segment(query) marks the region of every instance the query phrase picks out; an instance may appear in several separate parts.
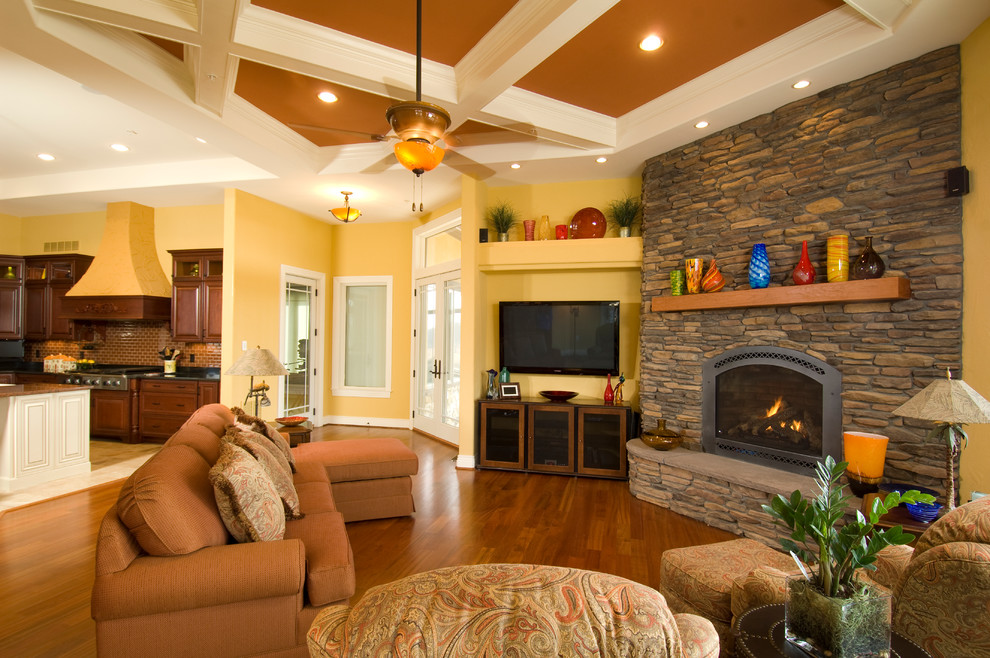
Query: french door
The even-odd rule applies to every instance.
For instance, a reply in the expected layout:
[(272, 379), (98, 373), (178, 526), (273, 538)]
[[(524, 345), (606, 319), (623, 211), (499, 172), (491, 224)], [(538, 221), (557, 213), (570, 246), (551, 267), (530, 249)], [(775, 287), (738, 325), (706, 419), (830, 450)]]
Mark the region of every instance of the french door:
[(458, 270), (417, 279), (415, 291), (416, 323), (416, 353), (414, 371), (414, 405), (413, 424), (414, 428), (456, 445), (458, 441), (460, 378), (461, 302), (461, 290)]
[(322, 314), (319, 310), (319, 290), (322, 284), (320, 278), (313, 278), (294, 272), (283, 270), (281, 350), (281, 359), (289, 373), (284, 379), (279, 407), (282, 416), (306, 416), (312, 419), (318, 419), (320, 406), (318, 364), (318, 356), (322, 351), (322, 333), (319, 325)]

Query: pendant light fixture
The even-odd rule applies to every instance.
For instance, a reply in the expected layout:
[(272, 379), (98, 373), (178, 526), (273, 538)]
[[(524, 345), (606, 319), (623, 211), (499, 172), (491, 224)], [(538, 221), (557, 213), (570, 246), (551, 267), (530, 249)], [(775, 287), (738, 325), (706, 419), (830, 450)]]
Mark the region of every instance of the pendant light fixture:
[[(446, 110), (436, 105), (422, 101), (421, 85), (422, 79), (422, 0), (417, 0), (416, 39), (416, 100), (395, 103), (386, 110), (386, 118), (396, 134), (402, 140), (395, 145), (394, 150), (398, 162), (418, 176), (439, 166), (446, 151), (436, 144), (450, 126), (450, 117)], [(416, 210), (414, 201), (412, 210)]]
[(349, 207), (349, 196), (353, 193), (349, 191), (341, 191), (341, 193), (344, 197), (345, 201), (345, 206), (341, 208), (335, 208), (330, 211), (336, 219), (344, 223), (350, 223), (356, 221), (362, 214), (360, 210)]

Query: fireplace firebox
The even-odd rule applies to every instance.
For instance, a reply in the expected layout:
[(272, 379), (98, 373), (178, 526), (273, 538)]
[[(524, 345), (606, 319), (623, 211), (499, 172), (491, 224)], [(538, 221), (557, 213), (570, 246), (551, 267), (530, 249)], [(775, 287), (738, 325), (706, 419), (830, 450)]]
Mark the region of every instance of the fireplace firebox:
[(806, 475), (814, 475), (816, 464), (829, 455), (839, 461), (842, 456), (841, 372), (823, 361), (797, 351), (769, 346), (735, 348), (703, 363), (702, 404), (702, 446), (704, 451)]

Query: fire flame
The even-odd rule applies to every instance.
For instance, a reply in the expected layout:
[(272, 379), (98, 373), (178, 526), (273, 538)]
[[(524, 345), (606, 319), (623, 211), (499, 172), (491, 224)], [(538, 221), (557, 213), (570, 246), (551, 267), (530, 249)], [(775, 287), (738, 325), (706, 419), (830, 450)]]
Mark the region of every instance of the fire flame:
[(766, 417), (769, 418), (775, 415), (779, 410), (782, 404), (782, 398), (778, 397), (775, 402), (771, 408), (767, 410)]

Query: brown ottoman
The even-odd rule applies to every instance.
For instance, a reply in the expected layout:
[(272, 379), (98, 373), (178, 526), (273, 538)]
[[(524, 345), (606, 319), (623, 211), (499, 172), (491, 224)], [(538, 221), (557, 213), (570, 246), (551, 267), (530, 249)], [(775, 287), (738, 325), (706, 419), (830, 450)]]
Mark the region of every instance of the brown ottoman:
[(659, 591), (665, 598), (671, 610), (677, 613), (690, 613), (704, 617), (712, 622), (720, 637), (723, 657), (733, 655), (731, 595), (734, 582), (760, 567), (769, 567), (785, 571), (792, 571), (796, 565), (790, 556), (751, 539), (744, 538), (724, 542), (667, 550), (661, 555)]
[(343, 515), (346, 522), (410, 515), (415, 510), (410, 477), (418, 472), (418, 457), (411, 449), (396, 438), (372, 438), (368, 439), (351, 439), (301, 444), (291, 450), (301, 459), (319, 462), (325, 467), (331, 486), (336, 507)]

